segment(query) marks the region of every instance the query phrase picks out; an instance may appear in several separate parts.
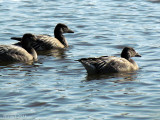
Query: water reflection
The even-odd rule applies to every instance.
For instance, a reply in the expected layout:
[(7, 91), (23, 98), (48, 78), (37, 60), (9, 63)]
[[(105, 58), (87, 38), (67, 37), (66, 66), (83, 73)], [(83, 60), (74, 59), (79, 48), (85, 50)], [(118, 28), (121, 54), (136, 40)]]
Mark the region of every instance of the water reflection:
[(63, 60), (66, 56), (65, 51), (66, 53), (66, 49), (52, 49), (54, 50), (40, 51), (36, 52), (39, 54), (37, 55), (41, 55), (52, 56), (58, 58), (63, 58)]
[(0, 62), (0, 69), (7, 67), (13, 67), (15, 65), (13, 64), (18, 64), (19, 63), (20, 64), (33, 65), (34, 61), (30, 61), (26, 62), (22, 63), (24, 62), (8, 62), (2, 61), (4, 62)]
[(150, 2), (160, 2), (160, 0), (147, 0)]
[(34, 76), (33, 71), (37, 71), (37, 68), (41, 65), (37, 63), (28, 64), (30, 63), (10, 63), (12, 64), (8, 64), (4, 65), (6, 64), (0, 65), (1, 74), (0, 75), (3, 76), (15, 76), (13, 77), (17, 76), (15, 77), (26, 76)]
[[(126, 73), (111, 73), (103, 75), (87, 75), (86, 77), (86, 81), (97, 80), (103, 80), (115, 78), (118, 78), (118, 80), (114, 80), (113, 82), (118, 83), (119, 82), (134, 81), (136, 80), (137, 76), (137, 72), (128, 72)], [(123, 79), (120, 79), (121, 78)]]

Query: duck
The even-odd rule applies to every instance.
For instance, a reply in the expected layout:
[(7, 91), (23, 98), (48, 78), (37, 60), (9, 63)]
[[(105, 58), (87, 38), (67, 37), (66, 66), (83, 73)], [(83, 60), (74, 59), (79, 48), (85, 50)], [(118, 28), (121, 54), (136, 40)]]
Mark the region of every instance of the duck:
[[(74, 31), (73, 31), (70, 29), (69, 29), (67, 25), (60, 23), (58, 23), (55, 28), (54, 31), (54, 36), (56, 37), (53, 37), (49, 35), (41, 34), (43, 35), (35, 35), (37, 39), (36, 41), (32, 43), (32, 47), (37, 51), (49, 50), (56, 49), (64, 49), (68, 47), (68, 45), (67, 41), (64, 36), (63, 33), (74, 33)], [(10, 38), (16, 40), (21, 41), (22, 38), (20, 37), (12, 37)], [(21, 43), (19, 42), (14, 45), (22, 46), (21, 45)]]
[(32, 42), (36, 41), (36, 36), (34, 36), (34, 35), (30, 33), (25, 33), (27, 34), (24, 34), (21, 40), (21, 43), (22, 47), (14, 45), (0, 45), (0, 60), (1, 64), (3, 62), (22, 62), (37, 61), (37, 54), (33, 47), (31, 46)]
[(82, 58), (76, 61), (79, 61), (84, 66), (86, 70), (89, 75), (101, 74), (114, 73), (126, 72), (135, 71), (139, 69), (139, 68), (136, 62), (132, 59), (130, 58), (133, 57), (141, 57), (141, 55), (135, 51), (132, 47), (124, 47), (121, 53), (121, 57), (109, 56), (104, 56), (92, 58)]

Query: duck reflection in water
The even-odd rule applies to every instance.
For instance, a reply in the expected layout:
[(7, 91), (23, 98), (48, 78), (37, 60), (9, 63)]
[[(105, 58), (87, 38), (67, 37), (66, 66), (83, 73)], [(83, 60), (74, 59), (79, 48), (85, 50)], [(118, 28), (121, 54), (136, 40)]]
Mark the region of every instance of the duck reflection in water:
[(38, 51), (37, 52), (38, 56), (39, 55), (52, 56), (56, 58), (64, 59), (66, 56), (66, 52), (65, 54), (66, 50), (67, 49), (54, 49), (52, 50)]
[(135, 70), (134, 72), (120, 73), (110, 73), (106, 74), (92, 75), (88, 75), (87, 73), (86, 80), (85, 81), (100, 80), (106, 80), (106, 79), (110, 81), (115, 83), (126, 82), (133, 81), (137, 80), (137, 74), (138, 74)]

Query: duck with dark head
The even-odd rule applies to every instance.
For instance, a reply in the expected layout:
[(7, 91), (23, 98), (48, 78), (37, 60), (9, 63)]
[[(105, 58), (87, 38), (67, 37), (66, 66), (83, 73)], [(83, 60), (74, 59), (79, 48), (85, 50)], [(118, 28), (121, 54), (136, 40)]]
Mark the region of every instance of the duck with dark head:
[(33, 47), (32, 48), (31, 44), (36, 41), (37, 38), (33, 34), (27, 33), (25, 34), (24, 34), (21, 40), (21, 43), (22, 47), (21, 47), (14, 45), (0, 45), (0, 61), (3, 62), (22, 62), (37, 61), (37, 54)]
[(86, 69), (88, 74), (100, 74), (113, 73), (126, 72), (135, 71), (139, 69), (139, 68), (135, 61), (130, 58), (133, 57), (140, 57), (142, 56), (138, 54), (133, 48), (129, 47), (126, 47), (122, 50), (121, 57), (109, 56), (104, 56), (96, 58), (84, 58), (77, 60), (82, 63), (82, 64), (85, 68)]
[[(32, 43), (33, 48), (37, 51), (47, 50), (58, 49), (63, 49), (68, 47), (68, 45), (67, 41), (64, 36), (63, 34), (66, 33), (74, 33), (74, 31), (73, 31), (66, 26), (65, 24), (59, 23), (58, 23), (55, 28), (54, 31), (54, 36), (56, 37), (53, 37), (49, 35), (34, 35), (38, 38), (37, 39), (36, 41)], [(19, 40), (19, 41), (23, 38), (17, 37), (13, 37), (10, 39)], [(21, 46), (21, 43), (17, 43), (14, 45), (18, 45)]]

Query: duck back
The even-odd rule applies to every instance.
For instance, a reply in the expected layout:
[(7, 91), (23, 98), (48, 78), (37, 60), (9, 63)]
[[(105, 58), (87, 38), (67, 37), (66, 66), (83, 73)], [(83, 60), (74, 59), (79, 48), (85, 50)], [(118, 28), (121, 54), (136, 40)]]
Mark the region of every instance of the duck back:
[(111, 56), (107, 57), (109, 56), (102, 56), (104, 57), (95, 58), (91, 58), (81, 59), (79, 60), (86, 69), (88, 74), (98, 74), (113, 73), (124, 72), (138, 70), (138, 65), (134, 62), (132, 63), (124, 58), (122, 58)]
[(37, 40), (36, 41), (32, 43), (33, 48), (36, 50), (48, 50), (56, 48), (65, 48), (65, 46), (56, 38), (46, 35), (37, 35), (36, 38), (37, 36)]
[(0, 61), (5, 61), (5, 62), (9, 61), (9, 62), (13, 61), (11, 62), (17, 61), (21, 61), (25, 62), (33, 60), (33, 56), (26, 51), (26, 50), (21, 47), (13, 45), (0, 45)]

